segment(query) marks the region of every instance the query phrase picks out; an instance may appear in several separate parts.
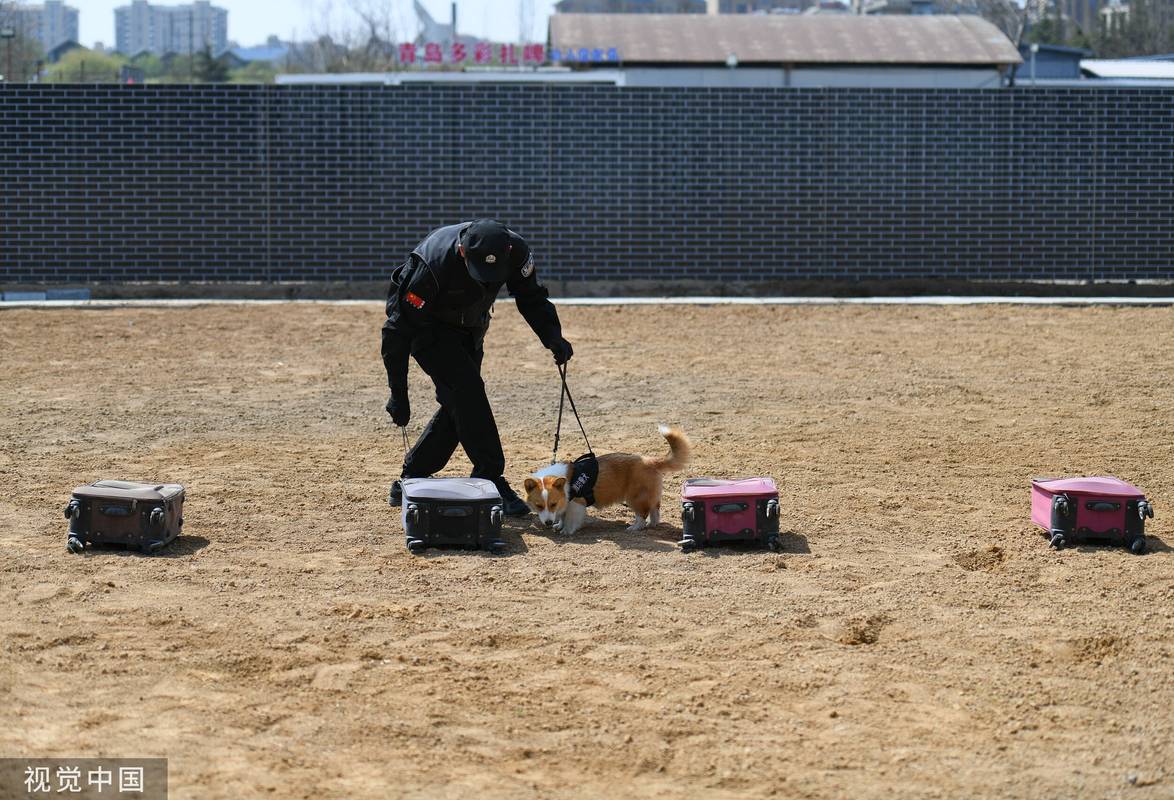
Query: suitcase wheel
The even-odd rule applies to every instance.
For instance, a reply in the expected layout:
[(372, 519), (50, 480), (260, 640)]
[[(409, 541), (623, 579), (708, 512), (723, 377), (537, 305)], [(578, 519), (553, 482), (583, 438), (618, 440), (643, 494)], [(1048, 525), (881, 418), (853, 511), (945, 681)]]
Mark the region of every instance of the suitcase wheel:
[(1138, 510), (1139, 518), (1143, 520), (1148, 517), (1153, 519), (1154, 515), (1152, 504), (1145, 500), (1143, 500), (1138, 503)]
[(1058, 550), (1063, 549), (1066, 544), (1066, 539), (1062, 533), (1054, 533), (1050, 541), (1050, 546)]
[(68, 519), (75, 519), (79, 515), (81, 507), (80, 503), (76, 500), (71, 500), (64, 510), (64, 517)]
[(1144, 553), (1147, 545), (1145, 537), (1137, 537), (1130, 543), (1129, 548), (1132, 553), (1136, 555), (1140, 555)]
[(140, 548), (142, 554), (151, 555), (162, 549), (166, 543), (160, 540), (154, 540), (143, 543)]
[(71, 535), (67, 540), (67, 549), (70, 553), (79, 554), (83, 552), (85, 546), (82, 540)]
[(691, 552), (696, 549), (698, 546), (696, 539), (687, 535), (679, 541), (678, 544), (682, 551), (682, 552), (687, 553)]
[(778, 536), (773, 536), (773, 535), (767, 538), (767, 546), (771, 551), (776, 553), (781, 552), (782, 549), (781, 542)]
[(424, 552), (426, 548), (426, 545), (424, 541), (417, 539), (407, 539), (407, 549), (413, 554), (420, 554)]
[(488, 542), (485, 548), (488, 551), (493, 554), (502, 554), (507, 548), (507, 544), (502, 540), (498, 539), (496, 540), (492, 540)]

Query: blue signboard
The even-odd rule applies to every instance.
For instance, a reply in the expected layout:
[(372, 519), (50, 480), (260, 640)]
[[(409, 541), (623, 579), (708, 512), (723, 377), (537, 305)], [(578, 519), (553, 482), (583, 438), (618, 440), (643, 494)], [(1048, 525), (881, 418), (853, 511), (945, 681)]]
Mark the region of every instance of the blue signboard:
[(609, 48), (562, 48), (550, 48), (548, 52), (550, 63), (618, 63), (620, 59), (617, 47)]

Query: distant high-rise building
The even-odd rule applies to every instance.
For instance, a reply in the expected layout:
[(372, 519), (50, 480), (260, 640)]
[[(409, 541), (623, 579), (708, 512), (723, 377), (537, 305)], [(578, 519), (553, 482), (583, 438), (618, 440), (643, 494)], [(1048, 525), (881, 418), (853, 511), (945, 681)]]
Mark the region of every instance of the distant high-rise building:
[(78, 10), (67, 6), (60, 0), (47, 0), (42, 4), (33, 5), (19, 4), (0, 10), (1, 23), (11, 25), (25, 37), (39, 42), (45, 51), (49, 51), (67, 42), (78, 40)]
[(213, 6), (206, 0), (197, 0), (190, 4), (174, 6), (151, 5), (147, 0), (133, 0), (132, 5), (115, 8), (116, 51), (132, 57), (145, 52), (161, 56), (171, 54), (190, 54), (209, 47), (216, 56), (228, 49), (227, 9)]
[(555, 4), (556, 13), (703, 13), (706, 9), (706, 0), (561, 0)]

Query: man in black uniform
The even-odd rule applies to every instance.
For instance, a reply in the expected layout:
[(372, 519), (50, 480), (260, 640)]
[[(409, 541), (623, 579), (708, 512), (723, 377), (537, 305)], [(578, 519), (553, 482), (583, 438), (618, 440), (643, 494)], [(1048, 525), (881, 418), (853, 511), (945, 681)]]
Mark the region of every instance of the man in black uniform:
[[(387, 318), (382, 331), (382, 356), (387, 371), (390, 395), (386, 408), (396, 426), (406, 426), (410, 418), (407, 377), (409, 353), (433, 381), (440, 407), (404, 461), (401, 478), (428, 477), (444, 468), (459, 442), (473, 464), (472, 477), (489, 479), (496, 484), (504, 500), (503, 511), (508, 516), (524, 516), (530, 512), (503, 477), (505, 462), (499, 435), (480, 372), (484, 340), (492, 306), (503, 283), (515, 300), (519, 311), (558, 365), (568, 361), (574, 350), (562, 336), (559, 318), (545, 288), (537, 279), (530, 249), (521, 236), (492, 220), (479, 220), (435, 229), (413, 251), (407, 261), (393, 272), (386, 306)], [(398, 480), (392, 484), (389, 501), (392, 506), (400, 506), (403, 494)]]

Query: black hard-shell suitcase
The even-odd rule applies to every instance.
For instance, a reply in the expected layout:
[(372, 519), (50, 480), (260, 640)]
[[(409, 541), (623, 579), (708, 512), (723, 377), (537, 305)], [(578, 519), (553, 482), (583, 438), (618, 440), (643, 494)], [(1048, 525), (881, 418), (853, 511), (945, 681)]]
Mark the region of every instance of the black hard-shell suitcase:
[(176, 484), (156, 484), (109, 480), (101, 480), (92, 484), (74, 488), (70, 502), (64, 509), (65, 517), (70, 520), (67, 547), (73, 553), (82, 553), (87, 542), (122, 544), (138, 548), (145, 553), (154, 553), (169, 543), (180, 534), (183, 523), (184, 486)]
[(495, 485), (490, 480), (471, 478), (413, 478), (402, 480), (402, 517), (408, 548), (412, 553), (420, 553), (429, 547), (451, 547), (500, 551), (506, 546), (501, 539), (503, 508), (502, 499)]

